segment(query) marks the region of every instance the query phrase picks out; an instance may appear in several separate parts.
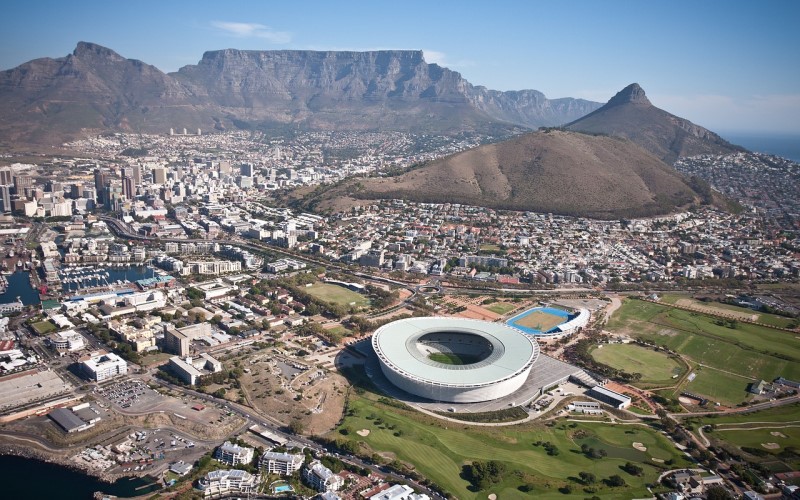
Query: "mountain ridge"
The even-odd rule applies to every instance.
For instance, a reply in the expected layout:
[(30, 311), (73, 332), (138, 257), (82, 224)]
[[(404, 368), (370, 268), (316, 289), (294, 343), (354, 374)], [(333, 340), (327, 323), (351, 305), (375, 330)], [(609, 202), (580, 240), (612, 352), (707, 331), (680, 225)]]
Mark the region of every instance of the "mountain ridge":
[(73, 52), (62, 58), (38, 58), (0, 73), (0, 137), (6, 141), (53, 142), (106, 130), (163, 133), (172, 127), (223, 129), (271, 126), (305, 129), (406, 130), (448, 133), (563, 125), (600, 107), (600, 103), (571, 98), (547, 99), (541, 92), (530, 90), (503, 92), (472, 85), (457, 72), (425, 61), (423, 51), (324, 52), (320, 51), (249, 51), (226, 49), (205, 52), (197, 64), (188, 65), (168, 74), (144, 62), (123, 57), (111, 49), (89, 42), (79, 42)]

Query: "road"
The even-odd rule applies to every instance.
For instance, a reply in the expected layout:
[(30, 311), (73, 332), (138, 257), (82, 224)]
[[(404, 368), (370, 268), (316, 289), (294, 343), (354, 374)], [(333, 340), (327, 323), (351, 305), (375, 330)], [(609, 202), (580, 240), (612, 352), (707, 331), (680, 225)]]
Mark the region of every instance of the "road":
[(724, 412), (716, 411), (700, 412), (678, 413), (672, 413), (669, 415), (675, 418), (686, 418), (708, 416), (721, 416), (733, 414), (748, 413), (792, 404), (800, 402), (800, 395), (796, 395), (772, 401), (769, 401), (755, 404), (740, 408), (728, 410)]

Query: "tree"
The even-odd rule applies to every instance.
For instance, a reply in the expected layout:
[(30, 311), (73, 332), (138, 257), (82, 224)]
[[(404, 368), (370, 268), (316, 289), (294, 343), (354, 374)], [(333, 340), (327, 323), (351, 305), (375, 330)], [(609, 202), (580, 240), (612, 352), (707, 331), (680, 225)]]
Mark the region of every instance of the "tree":
[(623, 470), (624, 470), (628, 473), (635, 476), (640, 476), (642, 475), (644, 471), (642, 467), (636, 465), (630, 462), (628, 462), (623, 466)]
[(293, 419), (290, 424), (289, 426), (289, 430), (294, 434), (298, 435), (302, 434), (305, 429), (305, 427), (303, 423), (300, 419)]
[(578, 473), (582, 483), (587, 485), (594, 484), (596, 481), (596, 477), (594, 473), (582, 471), (582, 472)]
[(709, 500), (734, 500), (735, 497), (725, 488), (719, 485), (713, 485), (706, 489), (706, 498)]
[(615, 474), (606, 479), (606, 484), (611, 487), (618, 487), (625, 486), (626, 484), (625, 480), (620, 476)]

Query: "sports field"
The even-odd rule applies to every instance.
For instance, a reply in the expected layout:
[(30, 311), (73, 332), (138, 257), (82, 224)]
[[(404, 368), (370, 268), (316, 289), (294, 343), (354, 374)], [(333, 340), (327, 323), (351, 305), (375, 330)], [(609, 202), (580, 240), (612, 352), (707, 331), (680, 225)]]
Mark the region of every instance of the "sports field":
[(347, 306), (352, 304), (358, 307), (369, 305), (369, 299), (365, 296), (338, 285), (328, 283), (316, 282), (311, 286), (304, 289), (309, 294), (321, 300), (332, 303)]
[(708, 367), (704, 367), (699, 370), (695, 370), (696, 377), (692, 381), (685, 384), (681, 389), (695, 394), (699, 394), (705, 396), (711, 400), (729, 406), (733, 406), (745, 400), (750, 399), (746, 389), (751, 381), (746, 378), (721, 371)]
[(681, 375), (684, 371), (683, 365), (665, 353), (635, 344), (606, 344), (598, 346), (591, 351), (592, 358), (601, 363), (616, 369), (623, 370), (629, 373), (639, 373), (643, 376), (637, 384), (659, 385), (674, 382), (673, 375)]
[(519, 305), (514, 303), (506, 302), (496, 302), (482, 307), (489, 310), (497, 314), (503, 315), (515, 309)]
[(557, 326), (569, 320), (570, 316), (568, 312), (559, 309), (547, 307), (537, 307), (524, 312), (515, 316), (507, 321), (507, 324), (519, 328), (528, 333), (537, 334), (548, 332)]
[(45, 321), (41, 321), (31, 324), (32, 328), (40, 335), (45, 335), (52, 332), (56, 331), (57, 327), (51, 322), (47, 320), (43, 320)]
[[(607, 331), (626, 334), (669, 348), (696, 362), (718, 370), (754, 380), (760, 379), (772, 380), (780, 375), (794, 381), (800, 377), (800, 339), (792, 333), (740, 322), (733, 324), (702, 313), (686, 311), (638, 300), (627, 300), (608, 322)], [(747, 396), (739, 378), (721, 375), (718, 384), (724, 382), (732, 387), (725, 388), (718, 387), (711, 392), (726, 398), (728, 403), (742, 402)], [(710, 386), (704, 380), (698, 380), (697, 385), (707, 391)], [(702, 395), (714, 399), (713, 395), (697, 392)]]
[[(364, 396), (351, 395), (348, 415), (342, 425), (349, 430), (345, 436), (337, 432), (329, 437), (363, 442), (362, 452), (373, 452), (411, 464), (423, 475), (461, 499), (484, 499), (492, 492), (500, 498), (585, 498), (586, 494), (577, 479), (579, 471), (591, 472), (597, 476), (597, 495), (604, 499), (625, 499), (649, 496), (644, 484), (655, 482), (661, 468), (686, 466), (687, 462), (665, 437), (645, 426), (558, 422), (552, 428), (541, 424), (526, 424), (507, 427), (473, 427), (441, 421), (411, 411), (394, 408), (371, 399), (373, 395), (368, 393)], [(475, 492), (468, 489), (469, 483), (460, 477), (462, 464), (477, 461), (495, 460), (503, 462), (508, 470), (501, 482), (484, 491)], [(644, 470), (643, 477), (630, 476), (619, 468), (628, 461), (640, 464)], [(606, 458), (592, 459), (581, 453), (581, 444), (606, 451)], [(601, 480), (615, 474), (622, 475), (628, 486), (612, 488), (605, 485)], [(544, 442), (549, 442), (556, 447), (558, 456), (548, 455)], [(351, 430), (370, 429), (369, 435), (362, 437)], [(643, 452), (633, 448), (632, 442), (642, 443), (647, 449)], [(558, 489), (568, 485), (573, 489), (571, 494), (562, 493)], [(653, 460), (674, 460), (673, 465), (667, 466)], [(532, 490), (524, 493), (519, 488), (528, 485)]]

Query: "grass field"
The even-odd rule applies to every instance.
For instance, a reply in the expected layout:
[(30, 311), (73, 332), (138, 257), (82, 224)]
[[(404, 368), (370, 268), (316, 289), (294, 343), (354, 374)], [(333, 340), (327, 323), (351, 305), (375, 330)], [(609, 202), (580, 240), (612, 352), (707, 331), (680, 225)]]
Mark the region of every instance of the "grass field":
[[(571, 423), (564, 421), (550, 427), (539, 424), (528, 424), (505, 427), (477, 427), (440, 421), (424, 415), (387, 406), (371, 399), (374, 395), (369, 394), (351, 397), (350, 404), (353, 414), (345, 418), (343, 425), (351, 430), (370, 429), (369, 435), (363, 438), (350, 431), (344, 439), (362, 441), (374, 451), (414, 465), (419, 472), (461, 499), (485, 499), (488, 493), (496, 493), (499, 498), (585, 498), (587, 494), (577, 479), (578, 472), (585, 471), (595, 474), (598, 479), (596, 494), (605, 499), (625, 499), (647, 496), (646, 483), (655, 482), (662, 465), (651, 460), (674, 460), (672, 467), (685, 466), (687, 462), (665, 437), (646, 427), (615, 425), (600, 423)], [(470, 491), (468, 482), (460, 477), (462, 465), (475, 460), (497, 460), (505, 463), (509, 471), (500, 483), (488, 490), (480, 492)], [(579, 451), (582, 444), (604, 449), (609, 456), (599, 459), (590, 459)], [(627, 461), (643, 464), (644, 476), (635, 477), (621, 471), (620, 467)], [(615, 474), (621, 475), (627, 483), (626, 487), (610, 488), (599, 481)], [(553, 443), (560, 450), (557, 457), (549, 456), (543, 446), (534, 444), (538, 441)], [(642, 442), (647, 448), (646, 453), (632, 448), (632, 442)], [(524, 494), (517, 487), (529, 484), (534, 490)], [(572, 486), (572, 493), (567, 495), (558, 490), (566, 485)], [(343, 438), (337, 432), (332, 437)]]
[(503, 315), (515, 309), (519, 305), (514, 303), (506, 302), (496, 302), (482, 307), (497, 314)]
[(597, 361), (613, 368), (620, 369), (630, 373), (642, 373), (640, 383), (651, 384), (667, 384), (674, 381), (673, 376), (682, 374), (684, 370), (682, 364), (664, 353), (635, 344), (609, 344), (596, 347), (591, 353), (592, 357)]
[(44, 335), (48, 334), (57, 330), (57, 328), (51, 321), (45, 320), (31, 324), (32, 328), (40, 335)]
[(755, 315), (755, 321), (781, 328), (788, 328), (796, 320), (773, 314), (762, 313), (748, 308), (717, 302), (706, 302), (691, 298), (687, 295), (670, 294), (666, 294), (660, 299), (665, 303), (681, 305), (686, 305), (690, 307), (699, 307), (723, 314), (734, 313), (749, 317)]
[(516, 324), (525, 327), (545, 332), (558, 325), (565, 322), (565, 318), (542, 311), (533, 311), (525, 316), (516, 320)]
[(695, 394), (700, 394), (707, 397), (712, 400), (730, 406), (735, 405), (750, 398), (747, 392), (747, 387), (751, 381), (747, 379), (708, 367), (704, 367), (700, 370), (695, 370), (696, 376), (692, 382), (688, 382), (682, 389)]
[(353, 304), (357, 307), (365, 306), (369, 305), (369, 299), (365, 296), (340, 286), (328, 283), (317, 282), (311, 286), (304, 289), (309, 294), (321, 300), (345, 306)]
[(480, 361), (480, 357), (463, 354), (445, 353), (430, 353), (428, 358), (436, 362), (452, 365), (463, 365), (472, 364)]
[(792, 454), (780, 454), (788, 448), (800, 449), (800, 423), (796, 424), (786, 424), (772, 428), (752, 428), (744, 427), (736, 429), (718, 429), (707, 435), (739, 448), (751, 448), (770, 455), (761, 456), (761, 460), (772, 460), (779, 459), (785, 463), (788, 468), (795, 469), (800, 466), (800, 456)]
[(800, 423), (800, 402), (795, 404), (773, 408), (756, 412), (740, 414), (722, 415), (711, 417), (706, 417), (699, 420), (703, 425), (712, 424), (716, 424), (721, 426), (727, 424), (737, 424), (754, 422), (767, 424), (772, 423), (793, 422)]
[[(627, 300), (610, 320), (607, 329), (613, 332), (623, 333), (667, 347), (695, 361), (717, 369), (731, 372), (753, 380), (759, 379), (772, 380), (780, 375), (793, 380), (800, 377), (800, 339), (793, 334), (765, 327), (738, 322), (735, 328), (718, 324), (718, 319), (708, 315), (675, 309), (670, 307), (637, 300)], [(716, 388), (716, 394), (727, 394), (729, 404), (741, 386), (741, 379), (721, 376), (725, 381), (735, 385), (736, 389)], [(705, 390), (710, 386), (699, 379), (697, 385)], [(712, 394), (698, 393), (713, 399)], [(742, 392), (740, 402), (746, 394)]]

